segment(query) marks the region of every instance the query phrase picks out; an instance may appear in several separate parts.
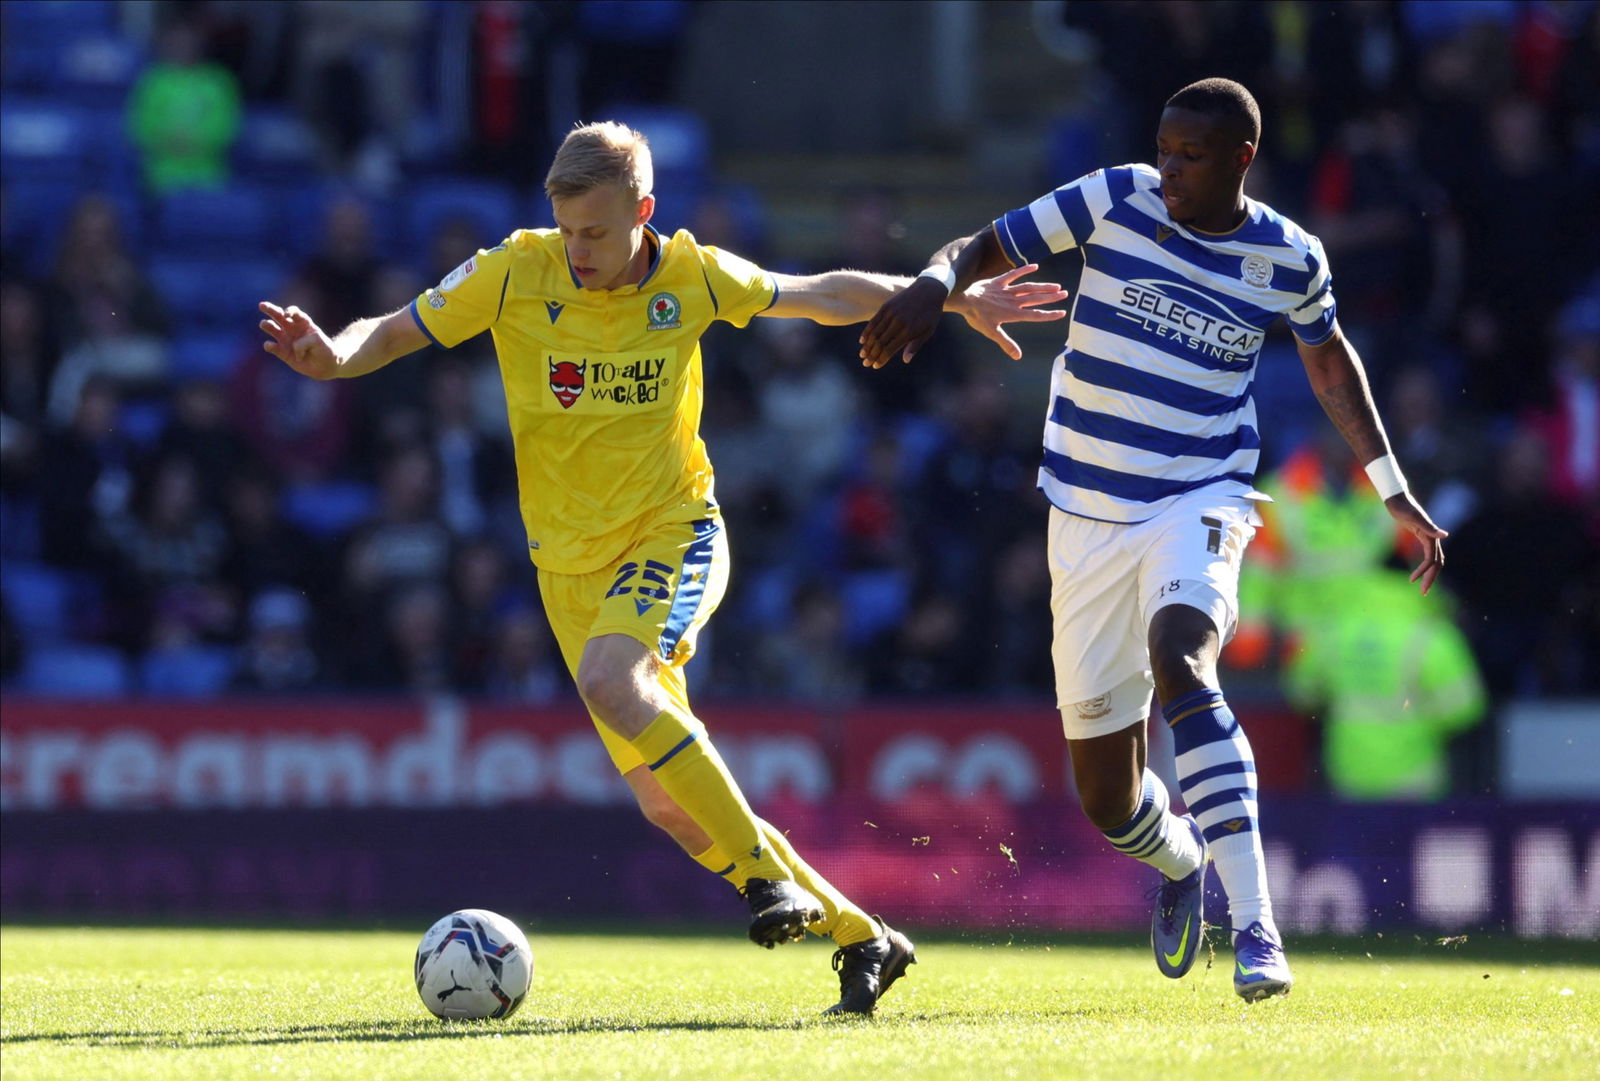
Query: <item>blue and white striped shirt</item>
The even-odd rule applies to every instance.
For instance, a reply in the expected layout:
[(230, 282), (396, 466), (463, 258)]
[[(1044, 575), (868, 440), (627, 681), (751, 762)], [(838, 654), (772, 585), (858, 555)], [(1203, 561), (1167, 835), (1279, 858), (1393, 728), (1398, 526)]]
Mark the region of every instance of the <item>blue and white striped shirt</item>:
[(1151, 519), (1180, 495), (1205, 487), (1221, 495), (1265, 498), (1253, 488), (1260, 447), (1252, 389), (1255, 364), (1268, 327), (1282, 314), (1304, 344), (1321, 344), (1334, 334), (1336, 307), (1322, 246), (1316, 238), (1263, 204), (1247, 199), (1246, 222), (1226, 234), (1207, 234), (1171, 221), (1161, 197), (1159, 172), (1145, 164), (1098, 170), (997, 219), (992, 226), (1007, 256), (1018, 265), (1078, 247), (1086, 264), (1073, 306), (1066, 346), (1054, 366), (1039, 486), (1053, 505), (1070, 514), (1127, 524)]

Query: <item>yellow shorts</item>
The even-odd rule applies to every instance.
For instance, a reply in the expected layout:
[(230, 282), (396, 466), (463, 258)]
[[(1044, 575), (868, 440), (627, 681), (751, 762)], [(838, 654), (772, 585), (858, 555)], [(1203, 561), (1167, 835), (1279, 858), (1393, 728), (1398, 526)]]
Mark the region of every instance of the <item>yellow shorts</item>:
[[(573, 575), (539, 571), (538, 579), (545, 612), (564, 659), (575, 679), (586, 642), (601, 635), (622, 634), (637, 640), (664, 662), (660, 681), (674, 703), (685, 715), (691, 715), (683, 666), (693, 654), (699, 631), (720, 603), (727, 587), (729, 564), (727, 541), (720, 515), (710, 509), (706, 517), (684, 522), (665, 522), (650, 531), (612, 565), (590, 573)], [(644, 763), (632, 746), (597, 718), (591, 717), (617, 769), (623, 774)]]

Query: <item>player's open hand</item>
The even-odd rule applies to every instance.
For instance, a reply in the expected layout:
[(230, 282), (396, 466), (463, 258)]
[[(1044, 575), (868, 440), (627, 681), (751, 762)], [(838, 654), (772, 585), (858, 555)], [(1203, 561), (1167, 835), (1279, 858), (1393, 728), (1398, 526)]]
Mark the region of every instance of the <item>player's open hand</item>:
[(1426, 595), (1444, 566), (1443, 539), (1449, 535), (1434, 523), (1409, 492), (1400, 492), (1384, 502), (1392, 516), (1420, 542), (1423, 554), (1422, 561), (1409, 576), (1412, 582), (1420, 582), (1421, 595)]
[(1038, 269), (1037, 264), (1028, 264), (1007, 271), (992, 278), (975, 283), (950, 305), (948, 309), (962, 315), (973, 329), (993, 341), (1014, 360), (1021, 359), (1022, 350), (1001, 326), (1007, 322), (1047, 322), (1064, 318), (1067, 313), (1061, 309), (1046, 309), (1039, 306), (1064, 301), (1070, 295), (1059, 284), (1050, 282), (1019, 282), (1022, 278)]
[(337, 374), (338, 360), (331, 341), (309, 316), (295, 306), (281, 308), (269, 302), (262, 302), (257, 306), (265, 316), (257, 325), (271, 338), (262, 347), (298, 372), (318, 380), (333, 379)]

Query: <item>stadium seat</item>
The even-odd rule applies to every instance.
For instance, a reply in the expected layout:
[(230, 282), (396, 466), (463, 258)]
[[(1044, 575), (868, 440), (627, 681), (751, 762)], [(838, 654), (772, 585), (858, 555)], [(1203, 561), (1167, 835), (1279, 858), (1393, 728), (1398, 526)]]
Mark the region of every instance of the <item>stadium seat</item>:
[(657, 186), (697, 193), (708, 187), (711, 176), (710, 136), (706, 123), (695, 113), (687, 109), (666, 106), (619, 103), (604, 114), (630, 126), (644, 134), (649, 141)]
[(98, 107), (125, 108), (130, 90), (145, 64), (145, 56), (136, 45), (117, 36), (96, 34), (74, 39), (64, 47), (52, 72), (51, 96), (67, 103)]
[(170, 421), (172, 411), (169, 403), (156, 399), (131, 399), (122, 401), (118, 409), (117, 430), (138, 448), (145, 449), (153, 447)]
[(41, 98), (16, 98), (8, 95), (0, 111), (0, 161), (7, 183), (22, 179), (62, 182), (86, 183), (91, 180), (96, 153), (94, 139), (97, 134), (90, 111)]
[(204, 255), (230, 257), (242, 251), (258, 253), (274, 244), (277, 228), (273, 193), (268, 189), (252, 186), (236, 185), (227, 189), (212, 191), (191, 190), (172, 193), (162, 198), (156, 218), (156, 238), (162, 250), (197, 256)]
[(288, 275), (275, 261), (243, 258), (213, 259), (157, 255), (148, 260), (148, 273), (179, 325), (184, 331), (237, 331), (254, 327), (258, 317), (256, 303), (277, 293)]
[(907, 610), (910, 597), (909, 579), (905, 571), (899, 568), (889, 568), (881, 570), (855, 572), (845, 578), (841, 592), (845, 610), (844, 631), (846, 640), (853, 646), (865, 646), (878, 634), (899, 622)]
[(41, 644), (59, 643), (69, 637), (73, 623), (73, 601), (79, 587), (72, 573), (39, 563), (7, 559), (0, 563), (0, 590), (3, 594), (7, 612), (25, 642)]
[(39, 558), (42, 551), (40, 509), (38, 499), (33, 494), (20, 491), (0, 491), (0, 558), (7, 559), (31, 560)]
[(282, 510), (285, 517), (318, 538), (336, 537), (349, 531), (376, 511), (378, 500), (376, 489), (364, 483), (334, 482), (295, 485), (283, 493)]
[(318, 175), (319, 169), (317, 135), (300, 117), (287, 109), (255, 106), (247, 109), (241, 121), (240, 134), (232, 149), (236, 176), (257, 183), (271, 183), (282, 181), (302, 183)]
[(528, 224), (520, 219), (518, 203), (509, 188), (498, 183), (441, 179), (432, 182), (409, 201), (407, 231), (413, 251), (425, 259), (440, 228), (451, 221), (462, 219), (472, 222), (479, 235), (479, 247), (488, 248), (498, 244), (513, 231)]
[(194, 380), (227, 381), (257, 339), (253, 339), (245, 332), (237, 329), (205, 333), (182, 334), (174, 340), (171, 358), (171, 379), (178, 384)]
[(146, 696), (161, 698), (206, 698), (218, 695), (227, 689), (236, 668), (236, 658), (233, 650), (225, 647), (196, 645), (171, 649), (154, 650), (143, 657), (138, 664), (140, 688)]
[(1087, 111), (1077, 111), (1059, 117), (1051, 127), (1048, 139), (1045, 186), (1053, 187), (1070, 182), (1101, 166), (1105, 160), (1104, 153), (1103, 120), (1094, 113)]
[(0, 7), (0, 69), (5, 87), (41, 91), (56, 85), (68, 54), (84, 39), (105, 39), (115, 32), (115, 12), (110, 0), (6, 0)]
[(62, 644), (28, 648), (16, 686), (17, 692), (49, 697), (106, 699), (126, 696), (132, 688), (128, 664), (118, 651), (110, 647), (84, 644)]
[(17, 34), (29, 42), (62, 44), (89, 33), (109, 32), (115, 29), (116, 14), (114, 0), (8, 0), (0, 8), (3, 12), (3, 29), (7, 35)]

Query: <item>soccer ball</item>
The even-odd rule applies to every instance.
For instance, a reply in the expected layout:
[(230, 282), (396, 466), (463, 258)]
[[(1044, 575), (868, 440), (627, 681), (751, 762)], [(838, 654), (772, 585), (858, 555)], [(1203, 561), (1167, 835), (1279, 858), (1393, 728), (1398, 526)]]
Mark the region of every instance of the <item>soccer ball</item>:
[(534, 960), (526, 938), (511, 920), (488, 910), (468, 909), (454, 912), (434, 923), (420, 940), (415, 959), (415, 985), (424, 1004), (436, 1016), (446, 1019), (506, 1018), (517, 1009), (530, 987)]

